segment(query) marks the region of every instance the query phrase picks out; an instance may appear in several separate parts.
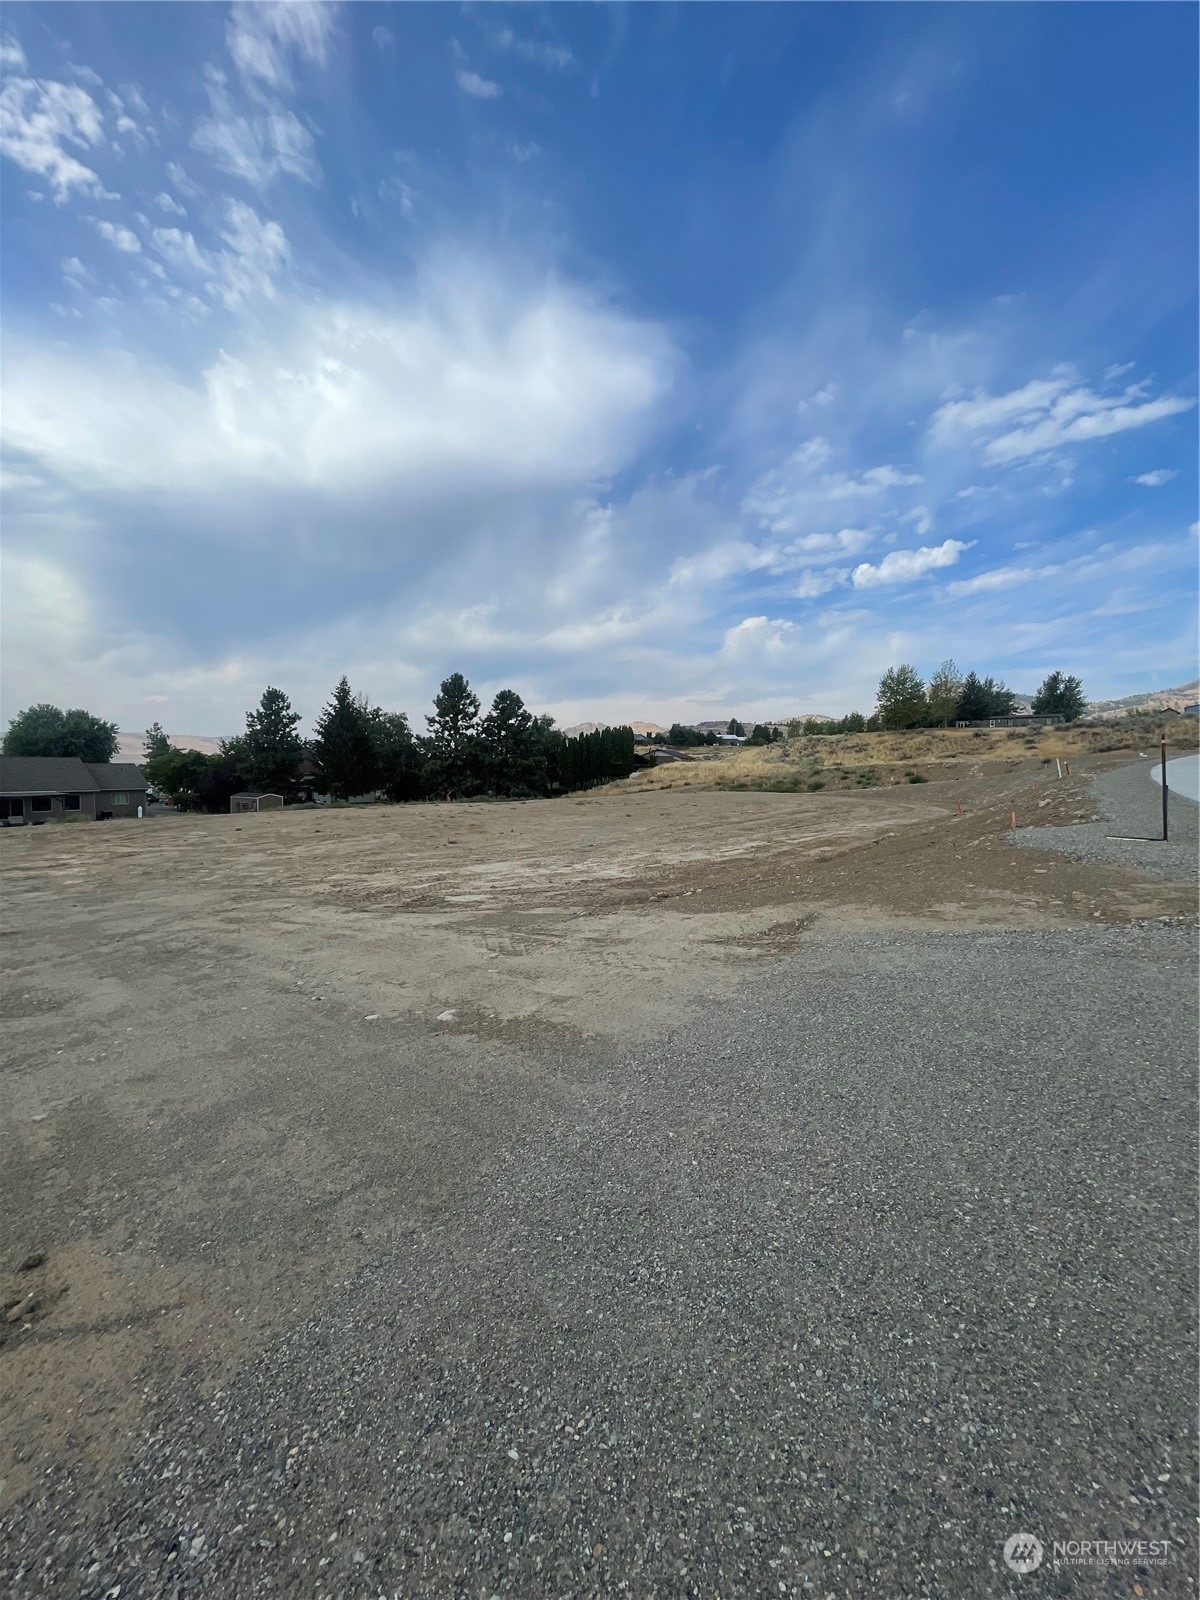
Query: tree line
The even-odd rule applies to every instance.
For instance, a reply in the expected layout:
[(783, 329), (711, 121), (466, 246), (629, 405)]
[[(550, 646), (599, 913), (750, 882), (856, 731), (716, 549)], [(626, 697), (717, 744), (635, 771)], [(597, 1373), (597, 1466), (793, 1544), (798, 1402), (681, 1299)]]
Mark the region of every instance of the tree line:
[[(924, 682), (914, 666), (906, 663), (889, 669), (882, 676), (877, 693), (875, 715), (864, 723), (867, 728), (895, 729), (949, 725), (958, 721), (976, 721), (1013, 714), (1017, 693), (990, 676), (981, 679), (974, 670), (962, 675), (953, 660), (947, 660)], [(1060, 714), (1069, 722), (1077, 719), (1087, 706), (1080, 679), (1055, 670), (1046, 677), (1033, 698), (1030, 708), (1035, 715)], [(827, 724), (823, 731), (836, 731)]]
[(306, 744), (297, 730), (301, 719), (284, 691), (269, 685), (256, 708), (247, 713), (245, 733), (222, 742), (213, 755), (174, 747), (157, 723), (146, 732), (143, 768), (149, 784), (184, 808), (226, 810), (232, 795), (247, 788), (280, 794), (288, 801), (319, 793), (341, 801), (377, 792), (394, 801), (475, 797), (528, 798), (583, 789), (629, 775), (634, 766), (634, 735), (629, 727), (610, 728), (569, 738), (554, 727), (553, 717), (532, 715), (514, 690), (500, 690), (486, 714), (464, 675), (455, 672), (442, 682), (423, 735), (414, 734), (406, 715), (370, 705), (343, 676), (317, 719), (313, 740)]

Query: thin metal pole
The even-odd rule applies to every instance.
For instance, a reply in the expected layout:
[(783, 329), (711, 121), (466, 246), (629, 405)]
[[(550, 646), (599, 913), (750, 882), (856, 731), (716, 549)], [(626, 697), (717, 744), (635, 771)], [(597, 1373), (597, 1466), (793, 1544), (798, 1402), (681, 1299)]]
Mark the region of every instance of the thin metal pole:
[(1166, 743), (1165, 731), (1160, 736), (1161, 779), (1162, 797), (1162, 838), (1164, 842), (1168, 841), (1168, 791)]

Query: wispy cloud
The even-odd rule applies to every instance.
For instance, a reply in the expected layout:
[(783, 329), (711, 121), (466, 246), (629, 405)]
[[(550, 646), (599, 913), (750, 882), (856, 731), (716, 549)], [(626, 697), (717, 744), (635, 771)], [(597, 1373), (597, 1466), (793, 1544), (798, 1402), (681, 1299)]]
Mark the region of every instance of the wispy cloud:
[[(8, 77), (0, 90), (0, 153), (31, 174), (45, 178), (51, 186), (56, 203), (63, 204), (75, 189), (97, 197), (106, 191), (97, 173), (81, 161), (67, 146), (86, 151), (104, 143), (103, 117), (99, 107), (89, 93), (77, 85), (20, 76)], [(15, 65), (24, 66), (24, 54), (10, 41), (6, 48)]]
[(106, 220), (93, 217), (91, 220), (99, 235), (110, 243), (119, 251), (126, 254), (137, 254), (141, 252), (141, 243), (137, 236), (129, 229)]
[(455, 71), (455, 79), (462, 91), (474, 98), (485, 100), (500, 97), (503, 91), (496, 81), (484, 78), (472, 70), (460, 68)]
[(312, 134), (293, 112), (279, 105), (253, 114), (236, 108), (223, 73), (210, 67), (206, 75), (206, 87), (210, 102), (210, 115), (198, 122), (191, 140), (193, 148), (208, 156), (219, 170), (243, 180), (258, 190), (264, 190), (284, 174), (314, 185), (321, 181)]
[(518, 35), (510, 28), (505, 26), (488, 32), (489, 43), (496, 49), (549, 69), (566, 70), (574, 65), (574, 57), (571, 51), (561, 44)]
[(289, 57), (296, 57), (319, 66), (325, 66), (335, 23), (335, 7), (320, 0), (271, 0), (271, 4), (237, 3), (232, 6), (226, 30), (227, 47), (239, 74), (249, 82), (263, 84), (274, 90), (286, 90), (294, 87)]
[(1130, 480), (1142, 486), (1152, 488), (1162, 487), (1179, 475), (1174, 469), (1155, 469), (1136, 476)]
[(1133, 385), (1118, 394), (1100, 394), (1081, 381), (1071, 369), (1060, 369), (1048, 379), (1033, 380), (1020, 388), (995, 397), (982, 391), (971, 398), (949, 400), (934, 413), (929, 430), (932, 443), (945, 446), (963, 443), (982, 444), (983, 460), (993, 464), (1007, 464), (1047, 454), (1073, 444), (1082, 444), (1145, 426), (1191, 409), (1195, 402), (1192, 398), (1168, 395), (1153, 399), (1145, 398), (1145, 385)]

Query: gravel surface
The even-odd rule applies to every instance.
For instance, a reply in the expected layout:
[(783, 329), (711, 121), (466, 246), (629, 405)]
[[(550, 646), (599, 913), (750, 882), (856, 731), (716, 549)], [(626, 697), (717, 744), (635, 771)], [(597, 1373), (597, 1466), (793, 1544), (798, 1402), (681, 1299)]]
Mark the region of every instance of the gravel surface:
[[(1182, 929), (1130, 927), (1041, 932), (811, 936), (790, 959), (754, 975), (750, 1011), (715, 1007), (595, 1078), (392, 1253), (328, 1294), (218, 1395), (178, 1387), (172, 1414), (112, 1478), (102, 1513), (81, 1525), (69, 1477), (50, 1475), (9, 1519), (5, 1564), (11, 1596), (605, 1597), (1122, 1595), (1189, 1596), (1195, 1592), (1193, 1415), (1195, 1366), (1195, 935)], [(1170, 1539), (1167, 1566), (1053, 1569), (1052, 1539)], [(1006, 1537), (1037, 1534), (1048, 1557), (1037, 1577), (1017, 1577), (1000, 1560)]]
[(1168, 842), (1161, 841), (1161, 789), (1149, 779), (1149, 761), (1140, 760), (1091, 779), (1091, 792), (1100, 813), (1099, 821), (1056, 828), (1021, 828), (1009, 835), (1010, 841), (1024, 848), (1052, 849), (1081, 863), (1124, 865), (1167, 880), (1196, 883), (1200, 861), (1200, 807), (1186, 795), (1172, 790), (1169, 796)]

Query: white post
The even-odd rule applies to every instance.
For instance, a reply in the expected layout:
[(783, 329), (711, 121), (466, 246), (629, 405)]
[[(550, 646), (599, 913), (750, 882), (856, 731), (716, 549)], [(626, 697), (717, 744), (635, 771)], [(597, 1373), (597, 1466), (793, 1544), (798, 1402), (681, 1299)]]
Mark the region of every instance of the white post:
[(1061, 761), (1056, 757), (1056, 764), (1058, 771), (1058, 777), (1061, 781), (1062, 775), (1062, 770)]

